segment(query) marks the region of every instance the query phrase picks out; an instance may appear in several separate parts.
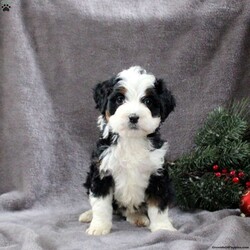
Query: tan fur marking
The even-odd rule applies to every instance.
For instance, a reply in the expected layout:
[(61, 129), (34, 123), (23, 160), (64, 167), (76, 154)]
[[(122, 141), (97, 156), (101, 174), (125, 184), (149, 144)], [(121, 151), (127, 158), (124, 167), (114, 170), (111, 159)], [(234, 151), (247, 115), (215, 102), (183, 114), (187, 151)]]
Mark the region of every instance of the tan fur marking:
[(110, 116), (110, 115), (109, 111), (106, 111), (105, 113), (105, 117), (108, 123)]
[(155, 207), (156, 206), (157, 208), (159, 204), (159, 200), (156, 198), (149, 198), (147, 201), (148, 206), (152, 206), (150, 207), (154, 206)]
[(125, 87), (119, 87), (119, 92), (124, 95), (126, 94), (127, 90)]

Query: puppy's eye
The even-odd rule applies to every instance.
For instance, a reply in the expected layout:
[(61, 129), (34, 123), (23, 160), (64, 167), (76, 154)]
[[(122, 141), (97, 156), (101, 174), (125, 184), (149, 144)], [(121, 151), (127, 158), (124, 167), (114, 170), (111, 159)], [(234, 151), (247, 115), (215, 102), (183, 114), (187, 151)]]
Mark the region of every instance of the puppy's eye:
[(151, 98), (149, 97), (147, 97), (142, 100), (142, 101), (145, 105), (149, 107), (152, 106), (153, 102)]
[(116, 99), (116, 103), (119, 105), (123, 104), (125, 99), (125, 97), (120, 95), (120, 97), (119, 95)]

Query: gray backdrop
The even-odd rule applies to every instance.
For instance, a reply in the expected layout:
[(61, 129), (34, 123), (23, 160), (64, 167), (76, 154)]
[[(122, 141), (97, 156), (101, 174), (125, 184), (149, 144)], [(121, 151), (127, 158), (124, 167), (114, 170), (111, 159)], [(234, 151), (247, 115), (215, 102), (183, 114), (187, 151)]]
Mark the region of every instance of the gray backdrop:
[(168, 118), (162, 129), (162, 136), (170, 142), (169, 160), (174, 160), (192, 148), (194, 134), (212, 109), (233, 99), (250, 95), (250, 1), (245, 0), (153, 0), (126, 0), (122, 1), (96, 0), (20, 0), (6, 1), (11, 7), (9, 12), (0, 10), (0, 179), (0, 249), (116, 249), (206, 249), (210, 247), (231, 246), (250, 247), (250, 218), (240, 218), (238, 210), (223, 210), (212, 213), (205, 211), (185, 213), (176, 208), (171, 209), (170, 213), (178, 232), (164, 232), (150, 233), (147, 229), (137, 228), (118, 218), (114, 218), (113, 232), (109, 235), (97, 238), (88, 236), (84, 233), (88, 225), (78, 223), (78, 214), (90, 207), (82, 185), (88, 167), (90, 154), (98, 135), (96, 127), (97, 112), (92, 97), (92, 88), (99, 81), (105, 80), (123, 69), (135, 65), (140, 65), (157, 76), (165, 79), (177, 99), (177, 108)]

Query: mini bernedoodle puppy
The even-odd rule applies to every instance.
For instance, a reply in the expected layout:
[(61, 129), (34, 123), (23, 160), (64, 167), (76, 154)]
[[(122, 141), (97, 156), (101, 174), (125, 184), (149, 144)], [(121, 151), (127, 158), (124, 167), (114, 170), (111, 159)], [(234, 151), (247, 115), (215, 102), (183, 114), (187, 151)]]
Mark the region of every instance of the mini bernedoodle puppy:
[(121, 72), (117, 76), (96, 85), (94, 89), (94, 99), (96, 103), (96, 107), (101, 113), (98, 119), (98, 123), (101, 133), (100, 138), (92, 155), (90, 170), (84, 185), (87, 189), (92, 209), (80, 215), (79, 221), (91, 223), (86, 232), (91, 235), (101, 235), (108, 234), (112, 227), (112, 210), (117, 211), (131, 223), (140, 226), (148, 226), (151, 231), (162, 230), (176, 230), (172, 225), (168, 216), (168, 206), (172, 193), (167, 169), (164, 163), (164, 157), (169, 145), (161, 139), (159, 131), (161, 125), (175, 107), (175, 100), (171, 93), (166, 87), (164, 81), (147, 72), (139, 66), (135, 66)]

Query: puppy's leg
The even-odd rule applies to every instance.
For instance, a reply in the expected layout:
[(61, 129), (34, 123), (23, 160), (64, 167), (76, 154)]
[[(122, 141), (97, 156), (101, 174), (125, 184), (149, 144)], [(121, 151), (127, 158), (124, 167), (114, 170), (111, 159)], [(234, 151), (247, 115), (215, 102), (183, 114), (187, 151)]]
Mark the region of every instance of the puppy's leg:
[(93, 217), (93, 215), (92, 210), (89, 210), (83, 213), (79, 216), (79, 221), (82, 222), (87, 222), (88, 223), (89, 221), (90, 223)]
[(147, 216), (145, 214), (137, 212), (126, 212), (126, 220), (132, 224), (133, 224), (139, 227), (145, 227), (149, 226), (149, 220)]
[(151, 175), (148, 188), (147, 187), (146, 193), (148, 198), (147, 200), (148, 210), (148, 214), (150, 221), (150, 225), (149, 227), (152, 232), (163, 229), (165, 230), (176, 231), (169, 219), (168, 214), (168, 204), (171, 200), (173, 195), (170, 186), (170, 182), (167, 169), (164, 168), (156, 174)]
[(112, 225), (112, 210), (113, 212), (112, 206), (112, 202), (113, 196), (111, 193), (107, 195), (100, 197), (94, 197), (93, 194), (90, 194), (90, 202), (92, 207), (92, 211), (93, 217), (89, 227), (86, 232), (91, 235), (102, 235), (107, 234), (110, 232)]
[(161, 209), (156, 206), (149, 206), (148, 209), (148, 215), (150, 219), (150, 225), (149, 227), (152, 232), (159, 230), (163, 230), (176, 231), (168, 217), (168, 207), (161, 211)]
[(79, 219), (81, 221), (91, 222), (89, 228), (85, 231), (91, 235), (101, 235), (109, 233), (111, 229), (112, 225), (112, 215), (113, 207), (112, 209), (113, 191), (113, 186), (114, 182), (112, 176), (110, 175), (105, 176), (101, 177), (99, 168), (100, 163), (98, 159), (93, 158), (93, 161), (90, 167), (90, 172), (88, 173), (86, 181), (84, 185), (87, 189), (89, 196), (90, 203), (92, 207), (92, 210), (86, 212), (81, 215)]

